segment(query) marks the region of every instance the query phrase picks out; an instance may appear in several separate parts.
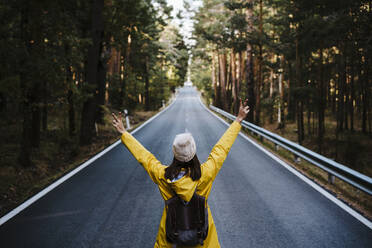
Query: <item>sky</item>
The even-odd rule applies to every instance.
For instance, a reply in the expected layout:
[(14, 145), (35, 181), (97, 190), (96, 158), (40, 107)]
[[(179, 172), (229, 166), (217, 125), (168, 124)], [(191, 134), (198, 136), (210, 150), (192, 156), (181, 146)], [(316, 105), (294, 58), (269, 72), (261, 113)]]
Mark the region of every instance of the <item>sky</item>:
[[(193, 27), (193, 20), (191, 20), (193, 14), (191, 13), (186, 11), (184, 7), (184, 1), (187, 1), (190, 5), (191, 9), (196, 10), (202, 4), (201, 0), (167, 0), (168, 4), (168, 5), (173, 6), (172, 17), (173, 15), (174, 19), (172, 22), (179, 27), (182, 23), (183, 24), (181, 29), (180, 30), (181, 33), (184, 37), (185, 42), (188, 46), (193, 44), (193, 42), (190, 38), (192, 33)], [(182, 20), (178, 19), (176, 16), (179, 11), (183, 12), (182, 13)]]

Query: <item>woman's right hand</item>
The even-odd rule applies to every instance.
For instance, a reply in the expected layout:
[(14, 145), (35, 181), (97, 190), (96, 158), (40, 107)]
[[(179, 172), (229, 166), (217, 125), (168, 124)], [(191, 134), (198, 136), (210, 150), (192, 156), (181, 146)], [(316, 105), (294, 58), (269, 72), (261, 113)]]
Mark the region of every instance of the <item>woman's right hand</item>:
[(116, 129), (116, 130), (122, 134), (126, 132), (125, 127), (124, 129), (124, 125), (122, 121), (122, 114), (123, 113), (119, 112), (119, 117), (118, 117), (113, 113), (112, 112), (113, 120), (113, 125)]
[(240, 100), (240, 104), (238, 116), (237, 115), (236, 121), (240, 123), (245, 119), (250, 110), (248, 104), (247, 106), (248, 102), (248, 99), (245, 100), (243, 105), (241, 98)]

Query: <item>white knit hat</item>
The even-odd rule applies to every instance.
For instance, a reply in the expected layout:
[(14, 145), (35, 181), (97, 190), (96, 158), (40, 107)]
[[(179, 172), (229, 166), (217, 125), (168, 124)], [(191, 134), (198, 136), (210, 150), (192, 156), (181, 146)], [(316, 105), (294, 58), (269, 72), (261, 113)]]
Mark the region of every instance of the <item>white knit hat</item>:
[(189, 133), (183, 133), (176, 135), (176, 136), (174, 140), (172, 148), (174, 155), (175, 158), (179, 161), (183, 162), (187, 162), (191, 160), (195, 155), (196, 151), (196, 145), (193, 136)]

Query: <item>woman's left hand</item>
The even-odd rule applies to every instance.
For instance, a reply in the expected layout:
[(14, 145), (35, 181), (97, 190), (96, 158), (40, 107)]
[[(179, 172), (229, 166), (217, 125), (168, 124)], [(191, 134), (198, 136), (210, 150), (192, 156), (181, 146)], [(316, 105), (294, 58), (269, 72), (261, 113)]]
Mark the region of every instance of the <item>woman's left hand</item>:
[(240, 104), (238, 116), (237, 115), (236, 121), (240, 123), (245, 119), (250, 110), (248, 104), (248, 100), (247, 98), (244, 102), (244, 104), (240, 98)]
[(113, 119), (112, 124), (113, 122), (113, 126), (117, 129), (116, 130), (122, 134), (126, 132), (126, 128), (125, 130), (122, 120), (122, 114), (123, 113), (119, 112), (119, 117), (118, 117), (113, 113), (112, 112)]

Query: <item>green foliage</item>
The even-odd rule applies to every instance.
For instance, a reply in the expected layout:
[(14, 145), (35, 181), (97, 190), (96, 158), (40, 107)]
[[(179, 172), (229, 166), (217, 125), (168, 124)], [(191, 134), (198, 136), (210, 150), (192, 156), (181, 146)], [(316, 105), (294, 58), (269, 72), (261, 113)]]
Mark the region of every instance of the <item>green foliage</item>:
[[(222, 101), (227, 101), (231, 111), (233, 99), (231, 68), (231, 53), (237, 53), (242, 60), (236, 61), (235, 65), (243, 63), (245, 72), (250, 71), (246, 68), (248, 47), (252, 48), (252, 54), (253, 72), (254, 91), (256, 95), (255, 103), (257, 107), (254, 111), (256, 116), (260, 117), (272, 123), (276, 118), (280, 109), (281, 121), (288, 122), (296, 121), (299, 127), (298, 141), (317, 139), (319, 152), (322, 150), (323, 137), (331, 133), (340, 135), (351, 130), (351, 136), (360, 132), (370, 135), (372, 131), (370, 122), (372, 114), (371, 61), (372, 41), (372, 6), (370, 1), (337, 0), (295, 0), (256, 0), (250, 1), (228, 0), (203, 0), (203, 6), (196, 12), (194, 36), (196, 43), (192, 50), (191, 79), (208, 99), (212, 98), (217, 106)], [(225, 99), (218, 99), (222, 94), (221, 83), (221, 58), (217, 54), (227, 54), (226, 68), (227, 78)], [(243, 98), (249, 93), (244, 74), (239, 82), (240, 89), (239, 96)], [(343, 150), (339, 148), (336, 156), (349, 163), (359, 163), (352, 155), (342, 156)], [(214, 85), (212, 85), (212, 66), (214, 62), (214, 69)], [(346, 147), (342, 140), (338, 140), (340, 146)], [(331, 121), (334, 125), (329, 126), (325, 123)], [(282, 92), (279, 92), (279, 81), (281, 86)], [(302, 130), (306, 130), (307, 138), (304, 134)], [(214, 98), (215, 91), (219, 97)], [(362, 153), (364, 149), (357, 149)], [(350, 138), (352, 144), (354, 139)]]
[(170, 88), (174, 91), (175, 87), (184, 85), (183, 84), (186, 80), (186, 76), (188, 65), (188, 58), (189, 60), (188, 50), (183, 39), (183, 38), (176, 27), (172, 25), (168, 25), (163, 31), (160, 38), (159, 42), (161, 57), (165, 60), (163, 65), (166, 68), (163, 68), (166, 72), (168, 79), (170, 82)]
[[(78, 128), (84, 119), (91, 118), (89, 125), (93, 122), (100, 122), (102, 106), (105, 104), (116, 109), (126, 108), (130, 110), (145, 108), (145, 104), (149, 106), (148, 110), (160, 107), (164, 99), (165, 102), (173, 90), (185, 81), (188, 59), (188, 52), (178, 28), (169, 25), (171, 8), (165, 0), (152, 0), (74, 1), (70, 0), (44, 1), (33, 1), (15, 0), (0, 3), (0, 16), (4, 23), (1, 27), (0, 52), (0, 111), (7, 117), (10, 113), (27, 124), (17, 133), (21, 146), (20, 156), (24, 164), (30, 165), (30, 154), (36, 149), (31, 149), (31, 140), (37, 148), (42, 133), (49, 129), (60, 130), (73, 136), (84, 130)], [(89, 69), (88, 54), (94, 47), (98, 53), (98, 68)], [(98, 11), (102, 13), (103, 26), (98, 29), (92, 21), (92, 11), (97, 11), (93, 6), (100, 6)], [(99, 42), (92, 40), (92, 30), (103, 30)], [(168, 37), (173, 37), (167, 40), (167, 47), (161, 37)], [(85, 115), (90, 100), (89, 114)]]
[(198, 57), (194, 57), (196, 58), (193, 58), (193, 62), (190, 69), (191, 73), (191, 80), (196, 87), (201, 91), (204, 96), (208, 99), (209, 103), (213, 100), (214, 94), (211, 81), (211, 70), (209, 64), (209, 62), (205, 60)]

